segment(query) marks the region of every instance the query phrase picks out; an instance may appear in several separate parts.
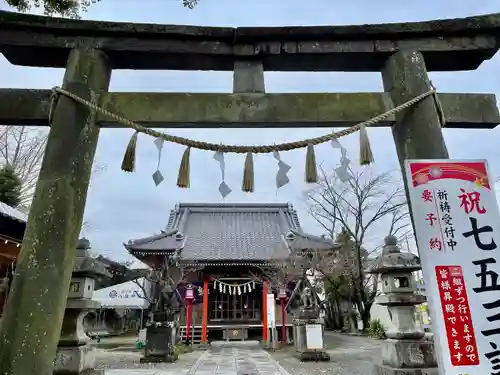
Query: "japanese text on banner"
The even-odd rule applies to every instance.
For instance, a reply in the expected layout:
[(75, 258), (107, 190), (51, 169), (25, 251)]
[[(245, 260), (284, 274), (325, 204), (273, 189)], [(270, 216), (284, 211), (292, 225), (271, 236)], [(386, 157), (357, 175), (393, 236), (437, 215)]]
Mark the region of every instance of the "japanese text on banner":
[(450, 350), (451, 362), (454, 366), (467, 366), (479, 364), (479, 359), (475, 336), (473, 327), (468, 298), (461, 267), (459, 266), (435, 266), (437, 280), (439, 289), (449, 349)]
[(475, 371), (482, 374), (500, 375), (500, 269), (498, 244), (500, 240), (500, 216), (494, 191), (490, 185), (485, 161), (467, 161), (433, 160), (429, 161), (407, 161), (407, 168), (411, 203), (416, 235), (433, 322), (433, 330), (439, 338), (440, 346), (446, 346), (448, 350), (441, 350), (439, 358), (443, 373), (453, 373), (453, 367), (461, 366), (465, 373)]

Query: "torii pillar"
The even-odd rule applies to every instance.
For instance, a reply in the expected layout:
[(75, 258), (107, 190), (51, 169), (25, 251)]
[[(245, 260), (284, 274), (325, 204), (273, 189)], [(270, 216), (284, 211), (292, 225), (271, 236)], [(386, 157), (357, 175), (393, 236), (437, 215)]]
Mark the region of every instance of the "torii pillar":
[[(413, 217), (410, 204), (407, 176), (404, 163), (408, 159), (445, 159), (449, 158), (435, 101), (433, 96), (429, 96), (411, 107), (396, 114), (396, 121), (392, 128), (393, 136), (404, 181), (405, 190), (413, 226)], [(383, 82), (385, 91), (389, 93), (395, 105), (400, 105), (415, 97), (431, 90), (432, 88), (428, 75), (423, 55), (415, 50), (397, 51), (388, 58), (382, 71)]]
[[(308, 27), (244, 27), (238, 28), (155, 25), (68, 20), (0, 11), (0, 51), (10, 63), (21, 66), (66, 68), (64, 88), (85, 99), (127, 119), (152, 128), (281, 128), (324, 127), (328, 129), (352, 126), (386, 112), (405, 101), (430, 89), (427, 71), (460, 71), (477, 69), (482, 62), (494, 56), (500, 47), (500, 13), (462, 19), (398, 24)], [(100, 127), (124, 127), (120, 123), (61, 96), (52, 112), (50, 104), (51, 90), (0, 89), (0, 125), (52, 125), (14, 281), (0, 335), (0, 375), (51, 375), (75, 254), (75, 248), (81, 226), (89, 179)], [(139, 93), (107, 92), (111, 69), (235, 71), (234, 93)], [(261, 71), (306, 72), (382, 72), (386, 93), (265, 93)], [(408, 158), (448, 158), (433, 98), (427, 99), (378, 125), (392, 127), (401, 165)], [(500, 122), (495, 96), (491, 94), (445, 93), (439, 95), (448, 128), (495, 128)]]
[[(91, 172), (99, 134), (95, 112), (65, 97), (60, 97), (54, 109), (50, 132), (33, 200), (13, 282), (0, 332), (0, 375), (51, 375), (66, 306), (78, 239), (80, 233)], [(96, 104), (101, 94), (107, 91), (110, 80), (111, 70), (105, 54), (99, 50), (82, 48), (72, 50), (69, 56), (63, 83), (64, 88)]]

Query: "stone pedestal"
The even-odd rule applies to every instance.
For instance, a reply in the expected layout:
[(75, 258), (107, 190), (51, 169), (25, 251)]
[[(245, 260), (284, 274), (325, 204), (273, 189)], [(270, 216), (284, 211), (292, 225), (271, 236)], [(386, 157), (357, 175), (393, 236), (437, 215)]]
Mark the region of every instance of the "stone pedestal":
[(369, 272), (381, 274), (383, 295), (377, 297), (375, 302), (383, 306), (387, 306), (391, 320), (390, 326), (386, 333), (388, 339), (382, 342), (381, 363), (375, 364), (373, 374), (378, 375), (438, 375), (438, 370), (433, 341), (423, 339), (425, 334), (421, 327), (416, 324), (415, 313), (415, 306), (423, 303), (427, 300), (424, 295), (416, 293), (417, 288), (412, 272), (420, 269), (420, 260), (412, 253), (401, 253), (394, 237), (390, 236), (385, 239), (385, 244), (381, 256), (377, 258)]
[(175, 362), (178, 358), (178, 354), (174, 352), (174, 346), (176, 335), (176, 325), (174, 321), (161, 323), (153, 323), (147, 326), (146, 337), (145, 355), (140, 361), (144, 363)]
[(95, 365), (95, 348), (89, 345), (82, 345), (84, 346), (68, 347), (59, 347), (56, 356), (54, 366), (54, 374), (67, 375), (80, 374), (94, 369)]
[(324, 324), (323, 319), (318, 318), (319, 313), (315, 310), (309, 309), (303, 309), (299, 311), (299, 316), (293, 320), (293, 332), (295, 352), (295, 356), (302, 361), (329, 361), (330, 357), (324, 349), (323, 340), (323, 328)]
[(76, 300), (68, 299), (67, 305), (64, 318), (54, 366), (54, 374), (67, 375), (80, 374), (83, 372), (94, 369), (95, 363), (95, 349), (88, 344), (90, 340), (84, 330), (83, 321), (88, 312), (96, 309), (100, 307), (99, 303), (91, 300), (75, 299)]
[(425, 302), (426, 298), (424, 295), (407, 293), (396, 294), (394, 292), (383, 295), (381, 295), (376, 298), (376, 303), (387, 307), (391, 320), (386, 333), (387, 338), (392, 339), (402, 339), (415, 340), (424, 339), (425, 333), (421, 326), (416, 326), (415, 311), (415, 306)]
[(419, 340), (409, 340), (387, 339), (382, 344), (382, 364), (377, 364), (374, 369), (374, 375), (408, 375), (412, 374), (419, 375), (437, 375), (438, 373), (436, 358), (434, 354), (434, 343), (429, 341)]

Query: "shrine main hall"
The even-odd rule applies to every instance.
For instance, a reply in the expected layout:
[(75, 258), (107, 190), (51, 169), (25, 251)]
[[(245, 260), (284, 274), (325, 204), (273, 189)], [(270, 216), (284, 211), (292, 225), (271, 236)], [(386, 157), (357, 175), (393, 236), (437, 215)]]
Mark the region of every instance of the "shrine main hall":
[[(193, 340), (202, 341), (224, 339), (261, 339), (266, 336), (268, 324), (264, 298), (273, 287), (262, 281), (262, 268), (287, 258), (294, 252), (309, 249), (331, 249), (334, 245), (331, 239), (306, 233), (302, 230), (297, 213), (290, 204), (208, 204), (180, 203), (171, 210), (165, 230), (154, 236), (132, 240), (125, 244), (126, 249), (136, 258), (153, 268), (160, 268), (166, 257), (175, 255), (185, 275), (178, 288), (180, 295), (184, 296), (186, 284), (193, 285), (196, 290), (192, 312)], [(287, 311), (285, 318), (287, 330), (291, 331), (292, 312), (296, 307), (293, 303)], [(281, 309), (276, 308), (276, 327), (280, 330), (282, 319)], [(186, 314), (181, 311), (180, 317), (181, 331), (185, 326)], [(288, 297), (292, 293), (288, 287)]]

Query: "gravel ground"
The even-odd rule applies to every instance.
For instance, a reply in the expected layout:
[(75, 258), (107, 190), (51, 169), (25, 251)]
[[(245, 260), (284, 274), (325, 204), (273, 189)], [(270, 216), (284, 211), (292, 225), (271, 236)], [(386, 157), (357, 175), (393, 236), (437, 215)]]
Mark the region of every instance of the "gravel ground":
[(286, 370), (292, 375), (317, 375), (326, 373), (329, 375), (364, 375), (371, 374), (373, 370), (373, 365), (380, 360), (380, 341), (360, 336), (350, 336), (326, 331), (324, 340), (327, 351), (331, 357), (331, 362), (301, 362), (297, 359), (293, 357), (293, 349), (279, 350), (271, 355)]
[[(380, 341), (364, 337), (352, 336), (336, 333), (326, 332), (324, 341), (327, 351), (331, 357), (331, 362), (301, 362), (293, 357), (293, 348), (280, 350), (270, 355), (291, 375), (348, 375), (366, 375), (372, 373), (374, 363), (380, 360)], [(182, 354), (176, 363), (141, 364), (140, 359), (143, 355), (142, 350), (135, 350), (130, 347), (110, 349), (97, 348), (96, 355), (96, 370), (93, 375), (103, 374), (103, 370), (124, 369), (153, 369), (159, 371), (166, 370), (171, 374), (183, 375), (188, 373), (189, 369), (193, 367), (203, 352), (199, 351)], [(240, 351), (244, 352), (248, 350), (242, 346)], [(213, 362), (212, 355), (206, 362)]]
[(180, 370), (186, 372), (196, 363), (196, 361), (202, 352), (196, 351), (180, 355), (179, 360), (174, 363), (167, 363), (151, 364), (149, 363), (141, 364), (140, 360), (143, 355), (143, 351), (133, 350), (128, 351), (118, 350), (96, 349), (96, 374), (101, 374), (100, 370), (111, 369), (150, 369), (152, 368), (160, 370)]

